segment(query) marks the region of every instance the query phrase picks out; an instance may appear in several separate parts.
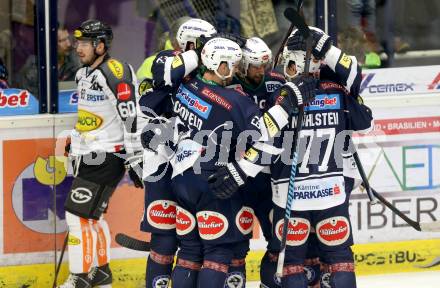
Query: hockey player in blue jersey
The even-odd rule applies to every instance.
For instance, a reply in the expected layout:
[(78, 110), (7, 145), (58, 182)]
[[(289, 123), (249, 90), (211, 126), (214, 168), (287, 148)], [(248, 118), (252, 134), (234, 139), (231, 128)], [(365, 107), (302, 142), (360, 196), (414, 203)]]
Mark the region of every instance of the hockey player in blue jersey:
[[(173, 166), (172, 187), (177, 199), (177, 209), (176, 230), (179, 242), (178, 260), (172, 275), (173, 286), (181, 288), (192, 287), (206, 287), (223, 288), (229, 267), (235, 255), (245, 252), (250, 248), (242, 243), (249, 239), (252, 230), (253, 212), (251, 208), (246, 206), (241, 193), (236, 193), (246, 182), (248, 177), (255, 177), (263, 168), (263, 160), (272, 157), (281, 152), (267, 143), (287, 124), (288, 114), (301, 103), (306, 103), (314, 97), (315, 81), (309, 78), (296, 79), (291, 85), (296, 87), (296, 92), (291, 91), (285, 99), (270, 109), (261, 118), (261, 112), (245, 93), (223, 87), (229, 84), (241, 58), (241, 50), (237, 44), (230, 40), (222, 38), (214, 38), (207, 42), (202, 51), (201, 60), (206, 69), (200, 74), (184, 81), (173, 98), (173, 111), (178, 134), (177, 150), (171, 162)], [(248, 137), (239, 138), (242, 131), (250, 131), (258, 134), (257, 140), (250, 143)]]
[(140, 226), (142, 231), (151, 232), (151, 248), (147, 262), (146, 283), (146, 288), (167, 287), (171, 278), (172, 265), (174, 261), (174, 255), (177, 249), (176, 228), (176, 201), (171, 189), (171, 168), (168, 162), (173, 152), (162, 145), (158, 147), (151, 144), (151, 125), (166, 125), (171, 114), (171, 94), (175, 92), (181, 80), (198, 67), (199, 57), (195, 51), (196, 39), (202, 35), (211, 37), (217, 30), (209, 23), (200, 19), (184, 19), (176, 22), (171, 30), (172, 43), (176, 50), (165, 50), (158, 53), (151, 68), (153, 79), (153, 89), (148, 90), (140, 99), (141, 109), (150, 121), (142, 135), (142, 142), (145, 149), (144, 155), (145, 201), (144, 216)]
[[(288, 230), (286, 255), (281, 286), (288, 287), (306, 288), (308, 284), (304, 272), (304, 262), (308, 246), (308, 237), (312, 228), (316, 231), (320, 259), (325, 265), (326, 269), (323, 273), (320, 280), (321, 287), (342, 288), (356, 288), (353, 254), (350, 248), (353, 242), (348, 211), (348, 199), (354, 185), (354, 179), (357, 175), (357, 169), (353, 167), (348, 139), (353, 131), (366, 132), (373, 126), (371, 112), (358, 95), (361, 79), (361, 70), (355, 58), (347, 55), (331, 44), (329, 36), (319, 29), (310, 27), (313, 40), (312, 59), (310, 63), (310, 72), (319, 78), (319, 87), (316, 93), (316, 98), (306, 106), (303, 124), (299, 139), (299, 157), (294, 185), (292, 211)], [(279, 245), (281, 238), (284, 213), (291, 171), (291, 160), (283, 155), (271, 166), (274, 207), (273, 226), (273, 241)], [(294, 77), (303, 72), (305, 64), (305, 41), (298, 31), (294, 31), (288, 40), (284, 53), (284, 70), (287, 77)], [(295, 116), (288, 128), (293, 131), (297, 120)], [(271, 104), (278, 102), (280, 97), (272, 100)]]
[[(284, 76), (272, 70), (272, 53), (270, 49), (264, 41), (256, 36), (246, 40), (246, 44), (243, 48), (243, 56), (240, 64), (240, 68), (233, 80), (233, 84), (229, 86), (242, 90), (248, 94), (262, 112), (267, 110), (266, 103), (271, 94), (285, 83)], [(265, 239), (269, 241), (272, 234), (271, 230), (270, 213), (272, 209), (272, 196), (270, 182), (270, 171), (268, 166), (263, 171), (254, 178), (250, 178), (243, 190), (245, 200), (255, 213), (259, 221)], [(272, 276), (276, 269), (276, 263), (269, 260), (273, 252), (271, 247), (267, 247), (268, 250), (262, 260), (260, 267), (260, 278), (263, 285), (272, 288), (271, 284), (276, 285)], [(231, 273), (244, 273), (244, 267), (235, 267)], [(272, 247), (276, 249), (280, 247)]]

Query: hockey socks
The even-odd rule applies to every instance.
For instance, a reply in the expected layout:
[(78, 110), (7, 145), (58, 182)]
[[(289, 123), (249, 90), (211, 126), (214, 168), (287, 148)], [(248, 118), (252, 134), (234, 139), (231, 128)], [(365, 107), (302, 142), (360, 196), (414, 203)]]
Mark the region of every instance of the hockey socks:
[(236, 288), (245, 288), (246, 284), (246, 264), (245, 259), (233, 259), (230, 266), (229, 267), (227, 276), (224, 287), (227, 288), (233, 287)]
[[(172, 287), (179, 288), (192, 288), (197, 287), (197, 281), (200, 269), (201, 269), (201, 264), (194, 262), (178, 258), (177, 263), (172, 274)], [(205, 287), (211, 287), (210, 285)], [(168, 286), (163, 286), (166, 287)]]
[(261, 261), (260, 271), (261, 287), (270, 288), (277, 288), (281, 287), (280, 284), (279, 280), (275, 277), (278, 255), (276, 254), (271, 253), (267, 251)]
[(341, 288), (345, 288), (349, 287), (352, 288), (356, 288), (356, 280), (354, 270), (354, 263), (350, 262), (344, 263), (337, 263), (328, 265), (324, 265), (324, 269), (321, 278), (321, 287)]
[(283, 275), (281, 283), (282, 283), (281, 287), (285, 287), (306, 288), (308, 287), (308, 282), (305, 274), (303, 265), (285, 265), (283, 269)]
[(213, 261), (205, 260), (203, 263), (203, 267), (199, 274), (197, 287), (202, 288), (202, 287), (219, 288), (224, 288), (225, 283), (227, 276), (229, 265)]
[(149, 288), (164, 287), (168, 287), (171, 277), (172, 267), (174, 260), (174, 255), (177, 248), (177, 241), (174, 235), (172, 236), (168, 235), (156, 234), (151, 234), (151, 248), (149, 256), (147, 261), (146, 274), (146, 287)]
[(315, 287), (315, 285), (319, 283), (321, 275), (321, 269), (320, 265), (319, 258), (311, 258), (305, 260), (304, 269), (308, 281), (308, 285), (311, 287)]

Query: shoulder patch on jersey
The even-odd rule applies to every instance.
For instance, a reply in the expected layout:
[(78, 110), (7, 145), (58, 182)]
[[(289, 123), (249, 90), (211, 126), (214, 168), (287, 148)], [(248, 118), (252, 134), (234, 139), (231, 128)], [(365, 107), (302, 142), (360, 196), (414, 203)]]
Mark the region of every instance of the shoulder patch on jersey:
[(180, 56), (178, 55), (174, 57), (171, 65), (173, 69), (174, 69), (178, 67), (183, 65), (183, 62)]
[(88, 111), (79, 109), (78, 112), (78, 119), (75, 128), (78, 132), (87, 132), (98, 129), (102, 124), (103, 120), (101, 117)]
[(130, 99), (132, 95), (132, 90), (129, 84), (124, 82), (122, 82), (117, 85), (117, 98), (121, 101), (126, 101)]
[(276, 78), (280, 80), (285, 81), (285, 77), (281, 74), (277, 72), (273, 71), (272, 70), (269, 74), (271, 77)]
[(349, 69), (349, 68), (351, 64), (352, 60), (349, 56), (344, 53), (343, 53), (339, 61), (339, 65), (340, 64), (347, 69)]
[(122, 79), (124, 74), (124, 68), (122, 63), (115, 59), (112, 58), (107, 61), (107, 64), (110, 70), (117, 79)]

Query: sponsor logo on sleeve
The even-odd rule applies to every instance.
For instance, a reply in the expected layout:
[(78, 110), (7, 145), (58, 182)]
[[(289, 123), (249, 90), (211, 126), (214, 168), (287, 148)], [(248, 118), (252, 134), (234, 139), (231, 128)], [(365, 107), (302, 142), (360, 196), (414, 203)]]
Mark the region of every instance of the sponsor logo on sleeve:
[(196, 221), (193, 215), (188, 211), (178, 206), (176, 210), (177, 211), (176, 222), (176, 233), (181, 236), (190, 233), (195, 227)]
[(349, 69), (350, 66), (352, 62), (352, 60), (349, 56), (344, 53), (343, 54), (340, 60), (339, 59), (339, 64), (341, 64), (344, 68)]
[(270, 137), (274, 137), (279, 131), (279, 129), (275, 123), (275, 122), (273, 119), (268, 113), (264, 113), (263, 118), (265, 125), (269, 133)]
[[(286, 244), (290, 246), (299, 246), (305, 244), (308, 238), (310, 231), (310, 223), (307, 219), (303, 218), (290, 218), (288, 226), (288, 230)], [(275, 227), (275, 231), (278, 239), (281, 241), (283, 232), (284, 219), (280, 219), (277, 223)]]
[(152, 226), (158, 229), (162, 229), (167, 230), (174, 229), (176, 226), (176, 203), (172, 201), (166, 200), (156, 200), (151, 203), (148, 207), (146, 212), (147, 216), (148, 223)]
[(229, 111), (232, 109), (232, 106), (226, 99), (215, 93), (211, 90), (210, 89), (205, 87), (205, 88), (202, 89), (201, 93), (212, 101), (218, 104), (224, 108)]
[(201, 211), (197, 213), (197, 219), (199, 234), (202, 239), (207, 240), (214, 240), (219, 238), (225, 234), (228, 229), (229, 225), (227, 218), (223, 215), (217, 212), (211, 211)]
[(121, 101), (125, 101), (131, 98), (132, 92), (132, 90), (129, 84), (124, 82), (117, 84), (117, 98)]
[(282, 83), (278, 81), (266, 81), (265, 83), (266, 87), (266, 91), (268, 92), (272, 92), (276, 90), (277, 89), (282, 86)]
[(252, 162), (255, 161), (255, 160), (258, 156), (258, 152), (254, 149), (252, 148), (248, 148), (250, 149), (246, 150), (245, 155), (244, 154), (245, 158), (246, 159)]
[(252, 232), (254, 224), (254, 211), (252, 208), (244, 206), (241, 210), (237, 213), (235, 221), (236, 221), (236, 225), (239, 230), (242, 234), (246, 235)]
[(347, 241), (350, 235), (350, 227), (349, 222), (347, 218), (342, 216), (339, 216), (330, 218), (320, 221), (316, 226), (316, 230), (318, 238), (322, 243), (328, 246), (336, 246), (342, 244)]
[(183, 63), (183, 62), (180, 56), (175, 56), (173, 59), (173, 60), (171, 65), (173, 69), (174, 69), (184, 64)]
[(97, 129), (101, 126), (103, 121), (102, 118), (97, 115), (92, 113), (85, 110), (78, 110), (78, 118), (77, 122), (75, 126), (75, 129), (80, 132), (87, 132), (92, 131)]
[(109, 68), (113, 74), (117, 79), (122, 79), (122, 78), (124, 74), (124, 69), (122, 63), (114, 59), (109, 59), (107, 63)]

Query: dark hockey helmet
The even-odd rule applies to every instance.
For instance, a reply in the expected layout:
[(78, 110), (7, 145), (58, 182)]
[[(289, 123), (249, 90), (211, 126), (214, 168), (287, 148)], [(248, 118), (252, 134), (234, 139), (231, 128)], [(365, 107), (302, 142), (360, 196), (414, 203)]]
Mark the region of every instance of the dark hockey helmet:
[(98, 45), (101, 40), (104, 44), (107, 49), (110, 47), (113, 37), (113, 33), (111, 27), (101, 21), (97, 20), (86, 20), (74, 31), (74, 35), (75, 39), (80, 40), (92, 40), (94, 46)]

